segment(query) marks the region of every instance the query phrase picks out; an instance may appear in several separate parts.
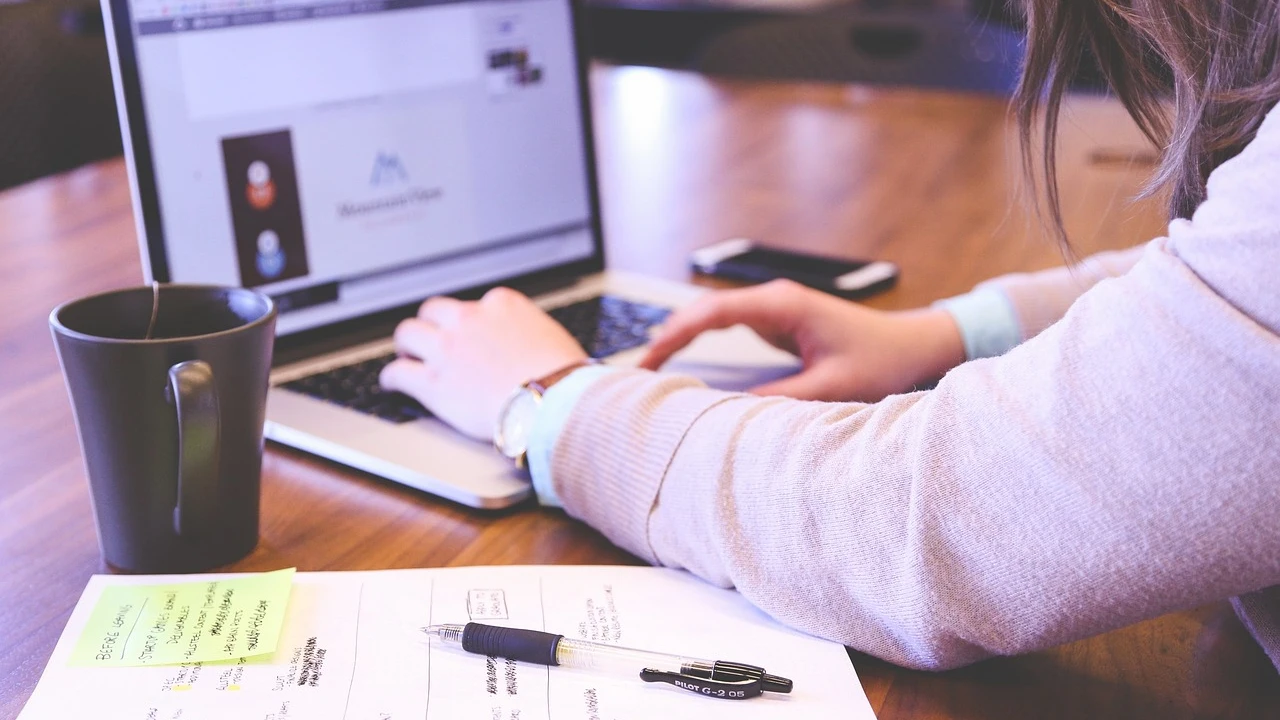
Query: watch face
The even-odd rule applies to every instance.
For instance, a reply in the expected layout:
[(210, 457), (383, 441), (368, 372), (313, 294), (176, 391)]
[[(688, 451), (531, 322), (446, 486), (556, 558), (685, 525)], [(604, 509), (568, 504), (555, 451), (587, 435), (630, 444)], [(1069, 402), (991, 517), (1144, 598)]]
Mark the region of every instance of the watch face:
[(528, 447), (534, 419), (538, 409), (538, 399), (532, 391), (524, 389), (512, 398), (500, 421), (500, 436), (497, 443), (501, 452), (508, 457), (516, 458), (524, 454)]

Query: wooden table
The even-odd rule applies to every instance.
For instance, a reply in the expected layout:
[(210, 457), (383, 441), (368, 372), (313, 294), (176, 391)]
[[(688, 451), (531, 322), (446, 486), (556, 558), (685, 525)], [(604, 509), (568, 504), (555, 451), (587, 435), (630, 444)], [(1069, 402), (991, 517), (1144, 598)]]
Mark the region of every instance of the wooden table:
[[(655, 69), (597, 67), (593, 75), (608, 249), (613, 267), (683, 279), (689, 249), (738, 234), (811, 250), (896, 261), (904, 270), (898, 288), (869, 302), (880, 308), (912, 307), (965, 290), (990, 275), (1059, 264), (1062, 258), (1025, 213), (1009, 210), (1019, 176), (1003, 102), (982, 97), (839, 86), (728, 82)], [(125, 167), (116, 159), (0, 194), (0, 574), (0, 717), (14, 717), (33, 688), (89, 574), (103, 572), (73, 422), (46, 324), (49, 310), (63, 299), (141, 281)], [(1160, 618), (1054, 650), (942, 674), (905, 671), (856, 653), (854, 661), (879, 718), (1118, 717), (1127, 718), (1280, 717), (1277, 679), (1224, 603)], [(261, 546), (233, 569), (343, 570), (518, 563), (637, 563), (592, 530), (560, 513), (526, 506), (498, 514), (481, 513), (274, 446), (265, 458)], [(1062, 138), (1063, 205), (1079, 253), (1132, 244), (1160, 233), (1159, 206), (1127, 203), (1149, 170), (1150, 152), (1113, 102), (1077, 98)]]

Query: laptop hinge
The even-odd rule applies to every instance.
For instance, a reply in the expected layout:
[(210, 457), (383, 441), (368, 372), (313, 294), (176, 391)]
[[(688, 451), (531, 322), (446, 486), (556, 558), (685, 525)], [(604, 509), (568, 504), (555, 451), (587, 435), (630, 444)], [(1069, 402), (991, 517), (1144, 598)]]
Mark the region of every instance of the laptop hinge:
[(531, 277), (519, 282), (511, 283), (510, 286), (530, 297), (536, 297), (567, 289), (580, 282), (584, 277), (575, 275), (556, 274), (558, 275), (544, 275)]

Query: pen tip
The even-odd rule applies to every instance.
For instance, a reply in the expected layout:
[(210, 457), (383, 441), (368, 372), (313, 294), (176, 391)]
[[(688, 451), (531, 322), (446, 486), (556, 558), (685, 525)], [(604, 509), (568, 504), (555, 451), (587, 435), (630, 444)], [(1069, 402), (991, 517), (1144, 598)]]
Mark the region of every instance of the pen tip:
[(464, 626), (460, 625), (440, 624), (427, 625), (419, 629), (429, 637), (452, 643), (461, 643), (464, 632)]

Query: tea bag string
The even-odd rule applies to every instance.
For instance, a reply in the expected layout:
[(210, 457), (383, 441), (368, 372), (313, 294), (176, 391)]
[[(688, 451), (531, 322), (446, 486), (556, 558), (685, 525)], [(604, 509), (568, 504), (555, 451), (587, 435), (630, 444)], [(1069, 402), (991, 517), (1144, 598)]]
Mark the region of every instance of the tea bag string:
[(152, 285), (153, 303), (149, 323), (144, 340), (151, 340), (154, 332), (158, 316), (159, 296), (160, 286), (159, 282), (153, 280)]

